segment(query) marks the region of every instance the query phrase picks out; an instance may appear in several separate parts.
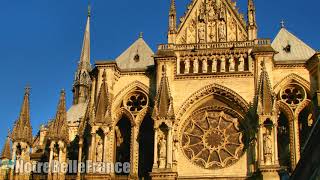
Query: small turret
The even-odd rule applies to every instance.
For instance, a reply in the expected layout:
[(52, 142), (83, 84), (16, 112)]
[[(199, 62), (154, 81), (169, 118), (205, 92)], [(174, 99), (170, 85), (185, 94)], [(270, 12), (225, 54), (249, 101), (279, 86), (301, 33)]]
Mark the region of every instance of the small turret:
[(177, 34), (176, 23), (176, 19), (177, 17), (175, 4), (175, 0), (171, 0), (171, 3), (169, 13), (169, 19), (168, 36), (168, 44), (174, 43), (175, 42), (176, 32)]
[(247, 27), (249, 40), (253, 40), (257, 39), (257, 30), (256, 15), (256, 11), (254, 3), (254, 0), (248, 0), (248, 15), (247, 13), (248, 19), (248, 25)]

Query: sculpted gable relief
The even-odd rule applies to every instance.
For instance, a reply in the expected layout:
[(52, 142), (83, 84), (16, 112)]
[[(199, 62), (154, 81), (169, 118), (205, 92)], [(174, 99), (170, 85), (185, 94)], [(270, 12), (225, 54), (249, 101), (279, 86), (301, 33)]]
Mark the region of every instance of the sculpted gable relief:
[(230, 5), (230, 2), (226, 2), (222, 0), (200, 0), (192, 7), (189, 6), (188, 10), (190, 13), (186, 15), (186, 18), (181, 18), (181, 26), (178, 31), (176, 44), (182, 44), (205, 43), (223, 42), (238, 41), (247, 41), (247, 33), (245, 28), (241, 22), (243, 17), (234, 12), (235, 8), (229, 6), (235, 6), (234, 4)]

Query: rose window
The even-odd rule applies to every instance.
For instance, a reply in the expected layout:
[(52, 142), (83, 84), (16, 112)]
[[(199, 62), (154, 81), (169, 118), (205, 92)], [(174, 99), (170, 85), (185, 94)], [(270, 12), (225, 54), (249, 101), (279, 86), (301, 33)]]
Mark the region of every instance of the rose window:
[(207, 169), (212, 169), (223, 168), (228, 166), (238, 161), (243, 152), (244, 145), (242, 141), (243, 135), (239, 127), (238, 119), (226, 114), (222, 111), (203, 111), (193, 115), (189, 118), (187, 123), (183, 130), (182, 141), (182, 149), (187, 158), (192, 162), (197, 165)]
[(142, 110), (143, 108), (147, 106), (148, 101), (146, 95), (145, 95), (142, 93), (138, 92), (138, 93), (131, 94), (125, 103), (128, 110), (130, 110), (132, 112), (138, 112)]
[(283, 90), (282, 91), (281, 95), (281, 99), (287, 103), (288, 104), (294, 106), (299, 104), (304, 100), (305, 96), (305, 92), (303, 88), (299, 86), (295, 85), (289, 85), (291, 86), (287, 87)]

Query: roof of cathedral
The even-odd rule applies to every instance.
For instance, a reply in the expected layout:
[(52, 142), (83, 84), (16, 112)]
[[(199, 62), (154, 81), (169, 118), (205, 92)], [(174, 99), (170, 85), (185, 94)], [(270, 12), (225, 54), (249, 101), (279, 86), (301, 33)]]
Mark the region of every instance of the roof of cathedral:
[(274, 57), (275, 61), (305, 61), (309, 59), (316, 53), (315, 50), (314, 50), (301, 40), (287, 30), (286, 28), (282, 27), (281, 29), (272, 43), (272, 47), (278, 52)]
[(86, 109), (88, 104), (87, 102), (85, 103), (80, 103), (72, 105), (68, 111), (67, 112), (67, 122), (69, 126), (78, 126), (80, 122), (81, 118), (83, 118), (85, 115)]
[(154, 61), (153, 57), (154, 53), (148, 45), (144, 40), (141, 34), (139, 38), (139, 39), (135, 41), (132, 45), (117, 58), (116, 57), (116, 62), (119, 68), (125, 70), (145, 69), (147, 69), (149, 65), (150, 66), (154, 65)]

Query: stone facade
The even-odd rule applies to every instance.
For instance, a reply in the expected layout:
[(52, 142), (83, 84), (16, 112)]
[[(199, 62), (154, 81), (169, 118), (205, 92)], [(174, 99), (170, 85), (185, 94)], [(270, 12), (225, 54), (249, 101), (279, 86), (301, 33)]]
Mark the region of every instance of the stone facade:
[[(46, 179), (139, 179), (171, 180), (175, 179), (279, 179), (291, 175), (300, 158), (300, 152), (314, 123), (318, 104), (314, 103), (319, 87), (319, 73), (310, 66), (316, 57), (317, 53), (283, 27), (273, 42), (268, 39), (258, 39), (254, 0), (248, 0), (247, 22), (236, 8), (235, 3), (229, 0), (192, 0), (178, 26), (177, 22), (175, 1), (171, 0), (169, 16), (168, 43), (160, 45), (155, 54), (141, 37), (114, 61), (99, 61), (91, 69), (90, 58), (90, 10), (88, 15), (81, 56), (73, 85), (73, 106), (66, 112), (64, 92), (62, 91), (58, 107), (56, 118), (48, 124), (41, 127), (37, 136), (30, 140), (29, 91), (26, 90), (25, 99), (19, 120), (15, 124), (12, 139), (12, 161), (21, 157), (24, 161), (43, 162), (77, 160), (78, 164), (88, 161), (100, 163), (109, 162), (130, 162), (130, 173), (99, 173), (89, 170), (84, 173), (79, 172), (71, 174), (54, 173), (42, 174), (17, 174), (11, 171), (11, 178), (38, 179), (42, 176)], [(22, 123), (26, 124), (25, 128), (20, 127)]]

